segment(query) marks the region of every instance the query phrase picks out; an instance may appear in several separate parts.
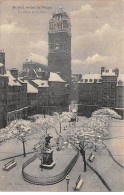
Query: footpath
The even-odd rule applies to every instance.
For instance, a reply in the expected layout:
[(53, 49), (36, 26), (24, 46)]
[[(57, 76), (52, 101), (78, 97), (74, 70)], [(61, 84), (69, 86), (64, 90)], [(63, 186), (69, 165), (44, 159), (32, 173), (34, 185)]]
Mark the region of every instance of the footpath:
[[(111, 157), (107, 150), (105, 149), (100, 152), (95, 154), (95, 158), (93, 163), (88, 162), (99, 174), (108, 186), (110, 190), (107, 189), (105, 185), (100, 179), (96, 173), (89, 167), (87, 167), (87, 172), (83, 172), (83, 161), (81, 155), (69, 174), (70, 178), (69, 191), (74, 191), (75, 184), (77, 179), (80, 174), (84, 181), (80, 191), (85, 192), (96, 192), (117, 191), (123, 191), (123, 177), (124, 179), (123, 171), (124, 169), (117, 164)], [(17, 166), (7, 172), (2, 170), (3, 166), (10, 160), (2, 160), (2, 159), (16, 155), (22, 154), (22, 143), (17, 140), (11, 140), (4, 143), (0, 145), (0, 161), (0, 171), (1, 175), (0, 186), (0, 191), (51, 191), (62, 192), (66, 191), (67, 186), (65, 178), (62, 182), (52, 185), (46, 186), (34, 185), (30, 184), (24, 181), (22, 177), (22, 164), (32, 156), (35, 154), (28, 154), (25, 158), (21, 156), (16, 157)], [(113, 139), (106, 140), (105, 143), (107, 147), (111, 152), (114, 158), (123, 166), (124, 148), (124, 144), (123, 140), (124, 136), (123, 127), (124, 121), (112, 120), (110, 127), (110, 132)], [(34, 138), (26, 142), (26, 152), (33, 152), (33, 146), (38, 140)], [(60, 154), (59, 160), (63, 158)], [(87, 154), (87, 160), (89, 155)]]

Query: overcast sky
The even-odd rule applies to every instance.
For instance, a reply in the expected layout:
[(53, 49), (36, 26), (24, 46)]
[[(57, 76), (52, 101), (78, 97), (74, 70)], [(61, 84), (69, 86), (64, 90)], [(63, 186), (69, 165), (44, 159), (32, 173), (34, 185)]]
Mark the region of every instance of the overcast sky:
[[(124, 0), (70, 0), (62, 1), (58, 0), (50, 1), (39, 0), (27, 1), (11, 1), (5, 0), (0, 2), (0, 49), (4, 49), (6, 53), (6, 68), (16, 67), (21, 71), (23, 63), (27, 58), (31, 59), (31, 55), (34, 60), (42, 60), (42, 62), (46, 63), (46, 59), (44, 58), (48, 56), (48, 26), (51, 13), (57, 9), (61, 5), (63, 6), (64, 10), (68, 12), (70, 15), (72, 27), (72, 73), (89, 73), (100, 72), (100, 67), (105, 66), (109, 68), (119, 67), (120, 71), (124, 73), (123, 54), (123, 37), (122, 30), (123, 4)], [(29, 12), (31, 13), (22, 13), (23, 11)], [(22, 8), (18, 8), (18, 6), (22, 6)], [(27, 5), (29, 8), (25, 9)], [(35, 7), (35, 9), (30, 7)]]

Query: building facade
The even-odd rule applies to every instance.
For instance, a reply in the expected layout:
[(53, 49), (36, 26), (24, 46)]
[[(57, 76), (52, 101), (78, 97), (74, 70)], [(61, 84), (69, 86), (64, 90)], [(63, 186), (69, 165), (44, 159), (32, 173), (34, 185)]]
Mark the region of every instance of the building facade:
[(116, 91), (117, 79), (119, 75), (119, 69), (116, 68), (112, 70), (113, 69), (108, 70), (104, 68), (106, 67), (102, 67), (101, 70), (102, 87), (102, 106), (105, 107), (110, 107), (115, 108), (116, 106)]
[(90, 105), (101, 105), (102, 101), (102, 87), (101, 82), (102, 84), (101, 78), (99, 74), (86, 74), (84, 75), (83, 75), (81, 80), (82, 81), (78, 82), (78, 102), (79, 104)]
[(124, 74), (120, 74), (117, 80), (116, 91), (116, 107), (120, 108), (124, 108)]
[[(15, 69), (16, 70), (12, 69), (14, 70), (6, 71), (6, 75), (8, 76), (9, 82), (8, 80), (7, 95), (7, 124), (8, 124), (13, 120), (15, 120), (21, 118), (26, 118), (27, 116), (27, 85), (21, 81), (16, 78), (17, 76), (17, 70)], [(13, 76), (11, 75), (15, 75), (15, 77)]]
[(4, 71), (4, 65), (2, 66), (1, 64), (0, 69), (0, 128), (2, 128), (6, 126), (7, 122), (7, 95), (8, 93), (7, 94), (8, 81), (8, 77), (5, 75), (3, 69)]
[(124, 80), (124, 74), (119, 74), (119, 70), (118, 68), (112, 69), (114, 70), (110, 69), (109, 70), (104, 67), (101, 67), (101, 74), (87, 74), (83, 75), (81, 79), (78, 83), (78, 98), (79, 110), (84, 110), (84, 112), (88, 112), (90, 109), (90, 113), (98, 108), (104, 107), (108, 107), (110, 108), (119, 110), (121, 107), (122, 111), (121, 113), (123, 116), (124, 104), (124, 88), (123, 84)]

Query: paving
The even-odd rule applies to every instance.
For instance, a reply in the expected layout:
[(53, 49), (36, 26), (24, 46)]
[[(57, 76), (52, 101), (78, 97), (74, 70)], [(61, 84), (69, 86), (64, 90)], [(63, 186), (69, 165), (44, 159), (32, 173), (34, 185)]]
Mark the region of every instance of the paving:
[[(1, 174), (0, 179), (0, 191), (48, 191), (55, 192), (53, 191), (62, 192), (66, 191), (66, 180), (63, 181), (54, 185), (44, 186), (30, 184), (24, 181), (22, 177), (22, 164), (27, 160), (35, 154), (29, 154), (25, 157), (21, 156), (15, 158), (18, 165), (9, 171), (3, 171), (4, 164), (8, 162), (8, 160), (0, 161), (0, 170)], [(123, 169), (119, 166), (115, 162), (111, 157), (106, 149), (105, 149), (100, 152), (95, 153), (95, 158), (93, 162), (94, 163), (90, 163), (91, 166), (98, 171), (98, 172), (104, 179), (112, 191), (123, 191), (123, 180), (124, 176), (123, 173)], [(75, 184), (78, 177), (80, 173), (84, 181), (80, 191), (85, 192), (104, 192), (108, 191), (105, 186), (94, 172), (88, 167), (87, 172), (83, 172), (83, 161), (80, 155), (79, 158), (69, 174), (70, 178), (69, 191), (74, 191)], [(124, 155), (123, 144), (124, 133), (123, 131), (124, 121), (112, 120), (109, 131), (110, 129), (111, 136), (115, 139), (110, 139), (105, 141), (105, 143), (109, 149), (112, 153), (115, 159), (121, 164), (123, 164), (123, 159)], [(13, 156), (13, 155), (22, 154), (22, 143), (17, 140), (10, 140), (0, 145), (0, 159)], [(32, 136), (32, 138), (26, 142), (26, 152), (30, 152), (34, 150), (33, 149), (34, 144), (38, 142), (39, 135), (35, 136)], [(63, 149), (56, 158), (56, 162), (59, 162), (63, 167), (64, 160), (62, 153), (65, 155), (66, 154)], [(72, 151), (65, 151), (70, 155), (67, 155), (67, 161), (71, 157)], [(88, 150), (85, 157), (88, 158), (90, 152)], [(31, 173), (34, 169), (31, 166)], [(60, 129), (58, 124), (57, 128)], [(117, 137), (121, 137), (118, 140)], [(37, 164), (39, 165), (39, 161)]]

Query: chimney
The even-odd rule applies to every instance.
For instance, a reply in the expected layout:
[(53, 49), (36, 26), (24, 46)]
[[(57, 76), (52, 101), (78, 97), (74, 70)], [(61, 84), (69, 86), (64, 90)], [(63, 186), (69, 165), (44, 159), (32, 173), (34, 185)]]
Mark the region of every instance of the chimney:
[(115, 74), (118, 78), (119, 73), (119, 69), (117, 68), (115, 68)]
[(104, 71), (105, 73), (105, 67), (101, 67), (101, 76)]
[(2, 63), (5, 67), (5, 54), (4, 50), (1, 50), (0, 53), (0, 63)]
[(15, 78), (17, 79), (18, 77), (18, 70), (16, 68), (12, 68), (11, 70), (10, 68), (11, 75)]
[(60, 76), (62, 74), (59, 72), (56, 73)]

